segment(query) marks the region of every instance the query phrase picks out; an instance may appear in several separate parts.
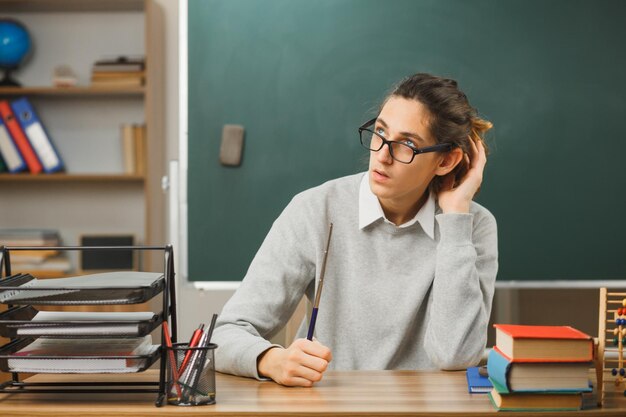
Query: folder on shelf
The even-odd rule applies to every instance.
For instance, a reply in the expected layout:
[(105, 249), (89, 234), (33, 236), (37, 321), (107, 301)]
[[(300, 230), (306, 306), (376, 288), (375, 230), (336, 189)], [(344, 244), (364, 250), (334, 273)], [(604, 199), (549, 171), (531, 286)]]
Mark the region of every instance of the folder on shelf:
[(11, 104), (15, 116), (26, 135), (39, 160), (45, 172), (50, 173), (59, 171), (63, 169), (63, 164), (58, 152), (54, 146), (50, 137), (45, 130), (33, 107), (26, 97), (13, 101)]
[(8, 100), (0, 100), (0, 114), (13, 142), (16, 146), (25, 162), (29, 170), (33, 174), (37, 174), (41, 172), (43, 168), (34, 150), (16, 118), (15, 117)]
[(3, 119), (0, 115), (0, 153), (8, 172), (13, 173), (25, 170), (27, 167), (23, 159), (16, 146), (13, 142), (6, 126), (4, 124)]

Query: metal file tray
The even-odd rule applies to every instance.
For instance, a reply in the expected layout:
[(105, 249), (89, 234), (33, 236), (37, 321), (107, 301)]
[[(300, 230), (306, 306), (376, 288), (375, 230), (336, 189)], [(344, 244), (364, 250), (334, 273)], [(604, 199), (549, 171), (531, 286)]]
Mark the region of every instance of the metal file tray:
[[(0, 335), (9, 338), (34, 337), (74, 338), (103, 336), (110, 337), (120, 337), (124, 338), (145, 336), (153, 331), (156, 327), (162, 323), (162, 315), (153, 313), (94, 313), (80, 312), (80, 320), (75, 317), (77, 313), (67, 312), (41, 312), (40, 316), (51, 314), (55, 316), (57, 320), (44, 319), (34, 320), (35, 316), (40, 312), (31, 305), (14, 307), (7, 311), (0, 314)], [(135, 316), (140, 315), (146, 318), (139, 320), (131, 319), (120, 319), (125, 315)]]
[[(155, 405), (162, 406), (167, 396), (164, 319), (171, 322), (171, 340), (176, 343), (177, 335), (174, 259), (173, 246), (32, 246), (8, 247), (0, 245), (0, 303), (9, 305), (9, 312), (0, 315), (0, 332), (12, 338), (9, 343), (0, 347), (0, 371), (12, 373), (11, 380), (0, 383), (0, 394), (67, 394), (105, 393), (132, 394), (153, 393), (157, 395)], [(16, 274), (11, 267), (11, 256), (13, 252), (39, 250), (72, 251), (108, 251), (162, 252), (163, 258), (163, 272), (120, 271), (63, 278), (41, 279), (29, 274)], [(149, 367), (160, 358), (158, 379), (150, 381), (125, 381), (123, 376), (102, 382), (54, 381), (42, 383), (21, 380), (21, 374), (37, 373), (96, 374), (104, 373), (123, 374), (141, 372)], [(77, 313), (65, 308), (62, 312), (39, 311), (30, 305), (112, 305), (141, 303), (160, 295), (161, 312), (144, 311), (140, 312), (92, 311)], [(155, 345), (150, 335), (152, 328), (160, 329), (160, 344)], [(132, 335), (126, 334), (129, 323), (133, 323)], [(122, 317), (115, 315), (122, 312)]]
[(75, 277), (48, 279), (40, 280), (29, 274), (16, 274), (0, 281), (0, 303), (15, 305), (37, 304), (42, 305), (104, 305), (135, 304), (144, 302), (149, 300), (161, 292), (165, 285), (165, 278), (162, 273), (126, 271), (85, 275)]
[[(55, 355), (39, 355), (19, 356), (14, 354), (32, 343), (37, 339), (27, 338), (25, 339), (16, 339), (0, 348), (0, 370), (7, 372), (61, 373), (66, 374), (89, 373), (136, 373), (144, 371), (150, 367), (161, 355), (161, 345), (152, 345), (149, 353), (138, 355), (118, 355), (114, 356), (90, 355), (59, 356)], [(76, 342), (81, 342), (77, 338)]]

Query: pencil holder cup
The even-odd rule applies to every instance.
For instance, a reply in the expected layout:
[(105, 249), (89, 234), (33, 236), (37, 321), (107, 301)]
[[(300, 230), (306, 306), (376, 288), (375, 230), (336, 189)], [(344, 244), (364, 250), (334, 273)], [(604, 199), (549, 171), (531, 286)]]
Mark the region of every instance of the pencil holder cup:
[(214, 351), (217, 345), (211, 343), (207, 346), (201, 347), (191, 347), (186, 343), (176, 343), (171, 347), (167, 347), (167, 383), (168, 403), (173, 405), (188, 406), (214, 404), (216, 399)]

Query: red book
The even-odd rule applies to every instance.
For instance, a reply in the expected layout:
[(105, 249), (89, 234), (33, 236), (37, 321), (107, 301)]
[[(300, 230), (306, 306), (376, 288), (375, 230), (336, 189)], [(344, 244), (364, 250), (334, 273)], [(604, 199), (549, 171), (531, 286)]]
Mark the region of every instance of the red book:
[(590, 362), (593, 358), (593, 343), (590, 336), (569, 326), (542, 326), (493, 324), (496, 330), (496, 345), (495, 349), (512, 362)]
[(2, 100), (0, 103), (0, 114), (10, 134), (12, 139), (27, 165), (32, 174), (39, 174), (43, 169), (42, 165), (30, 143), (14, 115), (7, 100)]

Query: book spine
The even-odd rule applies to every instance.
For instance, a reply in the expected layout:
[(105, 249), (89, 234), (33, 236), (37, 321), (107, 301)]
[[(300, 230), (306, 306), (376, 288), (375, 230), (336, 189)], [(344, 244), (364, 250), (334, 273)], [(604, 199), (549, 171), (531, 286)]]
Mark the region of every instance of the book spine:
[(488, 356), (487, 366), (489, 378), (495, 384), (493, 384), (499, 392), (503, 392), (507, 393), (511, 391), (508, 382), (508, 373), (510, 368), (511, 362), (497, 352), (496, 349), (492, 349)]
[(50, 137), (45, 130), (33, 107), (27, 98), (22, 98), (11, 103), (12, 108), (20, 125), (24, 132), (42, 165), (42, 169), (47, 173), (55, 172), (62, 169), (63, 165), (58, 153), (54, 146)]
[(121, 128), (122, 151), (123, 159), (124, 173), (131, 175), (136, 173), (136, 146), (134, 136), (134, 127), (129, 124), (123, 124)]
[(13, 141), (21, 154), (29, 170), (33, 174), (37, 174), (41, 172), (43, 168), (35, 152), (13, 113), (8, 101), (2, 100), (0, 103), (0, 113)]
[(12, 173), (23, 171), (27, 167), (17, 148), (12, 140), (8, 130), (4, 124), (2, 117), (0, 115), (0, 154), (2, 154), (7, 170)]
[(136, 173), (140, 175), (145, 175), (146, 173), (146, 127), (144, 124), (139, 125), (133, 125), (133, 134), (135, 145), (135, 165)]

